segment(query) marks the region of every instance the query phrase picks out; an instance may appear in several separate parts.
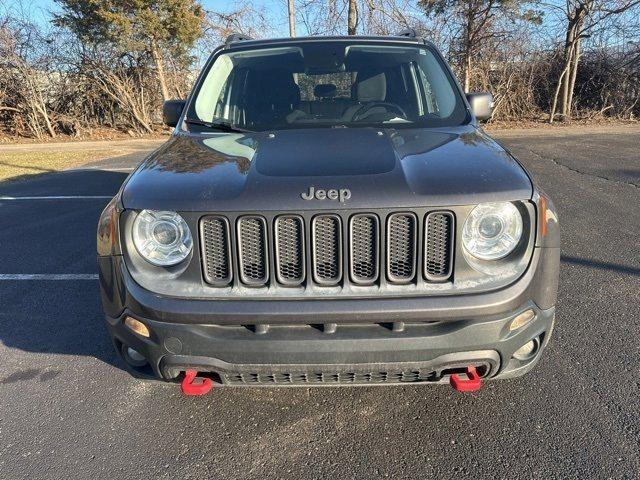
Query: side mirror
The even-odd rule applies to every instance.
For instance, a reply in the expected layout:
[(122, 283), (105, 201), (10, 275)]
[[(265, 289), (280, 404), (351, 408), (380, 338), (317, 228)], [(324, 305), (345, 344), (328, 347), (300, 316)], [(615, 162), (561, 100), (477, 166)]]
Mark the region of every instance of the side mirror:
[(163, 105), (163, 120), (166, 125), (174, 128), (177, 124), (186, 104), (186, 100), (166, 100)]
[(487, 120), (491, 118), (493, 111), (494, 103), (492, 93), (467, 93), (466, 97), (473, 113), (477, 120)]

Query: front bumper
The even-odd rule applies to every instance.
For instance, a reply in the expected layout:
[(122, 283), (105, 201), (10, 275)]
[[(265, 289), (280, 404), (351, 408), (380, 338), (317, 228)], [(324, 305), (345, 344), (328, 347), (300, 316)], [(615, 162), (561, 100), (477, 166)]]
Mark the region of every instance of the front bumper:
[[(136, 375), (172, 379), (188, 368), (209, 373), (216, 382), (226, 385), (390, 384), (412, 382), (439, 383), (473, 363), (485, 378), (505, 378), (524, 374), (536, 364), (550, 337), (554, 325), (559, 253), (557, 248), (536, 248), (530, 267), (520, 280), (503, 290), (472, 295), (407, 298), (385, 298), (330, 300), (214, 300), (178, 299), (156, 295), (136, 285), (119, 256), (99, 258), (101, 288), (109, 331), (120, 354), (130, 346), (144, 356), (149, 363), (143, 367), (127, 366)], [(142, 338), (123, 325), (127, 314), (141, 321), (151, 330), (151, 338)], [(515, 317), (530, 308), (536, 316), (521, 328), (511, 332), (509, 326)], [(514, 357), (514, 352), (531, 340), (537, 345), (532, 354), (523, 360)]]

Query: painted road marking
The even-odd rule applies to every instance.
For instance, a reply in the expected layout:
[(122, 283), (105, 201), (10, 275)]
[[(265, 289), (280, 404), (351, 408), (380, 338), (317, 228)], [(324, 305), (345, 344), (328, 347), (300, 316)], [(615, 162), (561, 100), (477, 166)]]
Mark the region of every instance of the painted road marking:
[(77, 168), (71, 168), (64, 171), (72, 171), (76, 172), (87, 171), (97, 171), (118, 172), (130, 172), (136, 169), (138, 167), (110, 167), (106, 168), (102, 167), (81, 167)]
[(0, 274), (0, 281), (32, 281), (53, 280), (57, 281), (62, 280), (62, 281), (75, 280), (98, 280), (98, 274)]
[(114, 196), (22, 196), (18, 197), (8, 196), (0, 196), (0, 201), (11, 201), (34, 200), (71, 200), (94, 199), (112, 199)]

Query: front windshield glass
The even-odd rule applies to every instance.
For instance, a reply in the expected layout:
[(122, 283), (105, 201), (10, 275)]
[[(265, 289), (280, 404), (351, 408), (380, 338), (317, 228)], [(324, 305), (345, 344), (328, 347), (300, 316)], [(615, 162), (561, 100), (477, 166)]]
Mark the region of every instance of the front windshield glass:
[(395, 46), (374, 44), (339, 42), (311, 42), (293, 46), (266, 47), (220, 54), (204, 77), (186, 115), (189, 123), (209, 123), (256, 131), (300, 128), (372, 126), (379, 127), (435, 127), (459, 125), (468, 121), (466, 109), (450, 75), (435, 54), (425, 46)]

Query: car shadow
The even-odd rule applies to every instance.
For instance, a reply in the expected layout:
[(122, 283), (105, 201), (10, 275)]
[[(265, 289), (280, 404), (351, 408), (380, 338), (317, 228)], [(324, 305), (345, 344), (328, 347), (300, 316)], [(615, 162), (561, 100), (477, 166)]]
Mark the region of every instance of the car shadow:
[[(124, 366), (115, 353), (106, 329), (100, 301), (95, 245), (98, 218), (109, 197), (117, 192), (128, 173), (103, 170), (73, 170), (40, 175), (28, 180), (0, 182), (0, 275), (0, 311), (0, 342), (7, 348), (32, 353), (92, 357), (123, 370)], [(57, 375), (56, 370), (46, 369), (38, 372), (37, 363), (29, 366), (28, 359), (21, 364), (22, 368), (1, 379), (0, 384), (24, 381), (35, 378), (45, 382)], [(16, 280), (15, 275), (44, 274), (81, 275), (64, 279)], [(64, 198), (19, 200), (20, 197), (46, 197), (58, 197), (69, 196), (82, 198)]]
[(636, 276), (640, 276), (640, 268), (610, 262), (606, 262), (582, 258), (572, 256), (562, 255), (561, 260), (562, 262), (602, 270), (613, 271)]
[(640, 169), (624, 168), (626, 169), (619, 169), (615, 170), (615, 172), (622, 176), (627, 176), (636, 179), (640, 179)]

